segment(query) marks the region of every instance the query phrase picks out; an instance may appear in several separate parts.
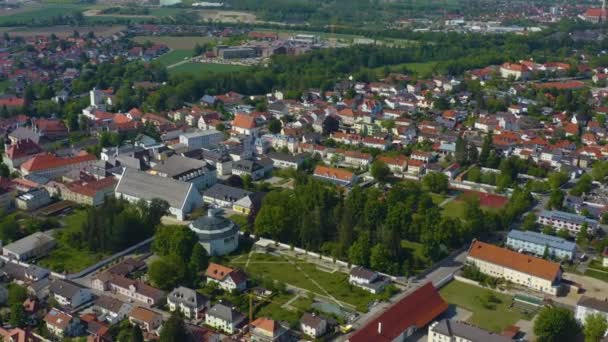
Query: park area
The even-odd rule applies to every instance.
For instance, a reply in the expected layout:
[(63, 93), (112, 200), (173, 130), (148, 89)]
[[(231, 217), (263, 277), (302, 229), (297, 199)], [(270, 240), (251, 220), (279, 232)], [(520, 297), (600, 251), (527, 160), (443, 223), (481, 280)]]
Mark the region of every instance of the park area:
[(500, 332), (521, 320), (531, 321), (535, 313), (534, 308), (524, 308), (520, 305), (515, 305), (512, 297), (507, 295), (495, 292), (488, 289), (482, 289), (476, 286), (457, 281), (452, 281), (440, 290), (441, 297), (451, 305), (453, 305), (471, 312), (471, 316), (466, 321), (471, 324), (493, 332)]
[(314, 293), (318, 297), (325, 298), (329, 303), (346, 308), (350, 310), (367, 311), (369, 304), (379, 298), (373, 294), (352, 286), (348, 282), (348, 275), (336, 269), (326, 269), (303, 260), (275, 254), (265, 254), (257, 252), (245, 253), (230, 257), (227, 263), (233, 267), (238, 267), (254, 278), (269, 279), (287, 284), (292, 287)]
[(78, 210), (66, 216), (62, 221), (64, 227), (59, 229), (54, 235), (57, 241), (57, 246), (46, 256), (38, 260), (38, 265), (56, 272), (60, 272), (73, 273), (78, 272), (98, 262), (108, 255), (101, 253), (97, 253), (77, 248), (68, 244), (61, 238), (61, 234), (66, 231), (74, 231), (79, 229), (86, 218), (86, 211)]

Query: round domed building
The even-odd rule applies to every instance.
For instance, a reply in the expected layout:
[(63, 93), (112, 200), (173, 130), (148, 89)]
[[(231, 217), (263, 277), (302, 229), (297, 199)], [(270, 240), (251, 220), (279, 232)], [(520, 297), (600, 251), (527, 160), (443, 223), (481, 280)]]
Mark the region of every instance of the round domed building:
[(210, 256), (221, 256), (230, 253), (238, 248), (239, 232), (239, 226), (233, 222), (219, 215), (217, 210), (209, 209), (207, 216), (201, 217), (192, 222), (188, 227), (196, 233), (200, 242)]

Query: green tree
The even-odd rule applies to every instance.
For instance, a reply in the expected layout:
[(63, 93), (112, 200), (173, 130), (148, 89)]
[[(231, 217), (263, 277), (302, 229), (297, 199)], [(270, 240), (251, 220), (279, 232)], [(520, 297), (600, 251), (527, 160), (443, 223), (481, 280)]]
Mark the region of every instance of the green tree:
[(460, 136), (458, 136), (456, 140), (455, 153), (454, 152), (455, 160), (455, 161), (461, 165), (466, 165), (468, 160), (466, 141)]
[(131, 331), (131, 337), (130, 341), (133, 342), (144, 342), (143, 332), (139, 326), (140, 325), (134, 324)]
[(21, 327), (25, 324), (26, 320), (26, 316), (24, 308), (22, 303), (15, 303), (10, 306), (10, 324), (14, 327)]
[(370, 262), (370, 249), (369, 234), (363, 232), (359, 237), (350, 247), (348, 253), (349, 261), (353, 264), (361, 266), (369, 266)]
[(479, 163), (484, 166), (488, 166), (488, 161), (490, 157), (490, 153), (492, 149), (492, 139), (493, 135), (491, 131), (490, 131), (484, 138), (481, 151), (479, 155)]
[(19, 227), (15, 217), (15, 215), (8, 215), (0, 220), (0, 240), (6, 243), (10, 242), (14, 240), (18, 237), (19, 231)]
[(537, 230), (538, 225), (537, 222), (537, 216), (532, 213), (528, 213), (524, 218), (524, 220), (522, 226), (523, 230), (529, 231), (533, 231)]
[(589, 242), (588, 226), (587, 222), (583, 222), (583, 223), (579, 232), (577, 233), (576, 238), (576, 242), (582, 246), (586, 246)]
[(189, 269), (192, 274), (197, 278), (200, 271), (205, 270), (208, 266), (209, 261), (209, 257), (206, 251), (203, 246), (199, 243), (194, 245), (192, 250), (192, 254), (190, 258), (189, 265)]
[(3, 163), (0, 162), (0, 177), (9, 177), (10, 175), (10, 171), (7, 165)]
[(560, 307), (544, 307), (539, 313), (535, 321), (533, 330), (538, 342), (550, 342), (573, 341), (580, 330), (572, 312), (568, 309)]
[(598, 313), (588, 315), (585, 319), (583, 331), (585, 336), (585, 342), (599, 342), (603, 338), (605, 333), (608, 328), (608, 323), (605, 316)]
[(163, 290), (170, 290), (181, 284), (185, 284), (186, 282), (187, 270), (183, 260), (178, 256), (174, 254), (162, 257), (154, 261), (149, 265), (148, 274), (151, 282), (157, 287)]
[(15, 283), (11, 283), (8, 287), (8, 301), (9, 306), (16, 304), (22, 305), (23, 303), (27, 298), (27, 289), (24, 287)]
[(422, 183), (424, 188), (429, 191), (442, 194), (447, 193), (449, 186), (449, 179), (445, 174), (437, 172), (431, 172), (424, 176)]
[(160, 226), (156, 232), (154, 241), (152, 246), (155, 253), (162, 256), (173, 255), (177, 256), (185, 263), (190, 259), (194, 246), (198, 244), (198, 238), (196, 234), (186, 226), (178, 225), (174, 226)]
[(370, 255), (370, 265), (372, 269), (384, 272), (391, 273), (395, 273), (395, 266), (392, 261), (389, 253), (387, 249), (384, 244), (379, 243), (372, 247)]
[(598, 161), (593, 164), (591, 174), (595, 181), (601, 182), (605, 183), (607, 181), (608, 173), (608, 161)]
[(558, 189), (553, 189), (555, 190), (552, 190), (548, 201), (546, 205), (547, 210), (548, 209), (555, 209), (560, 210), (563, 206), (565, 195), (563, 191)]
[(388, 166), (383, 162), (379, 160), (377, 160), (372, 163), (371, 168), (371, 174), (373, 178), (377, 181), (382, 183), (386, 181), (386, 180), (390, 174), (390, 170)]
[(282, 129), (282, 125), (281, 121), (275, 118), (272, 118), (268, 123), (268, 129), (271, 133), (275, 134), (279, 134), (280, 133)]
[(187, 342), (191, 340), (190, 334), (187, 333), (187, 329), (185, 325), (184, 321), (180, 314), (178, 310), (177, 310), (172, 313), (170, 317), (163, 325), (159, 339), (160, 342)]
[(548, 182), (551, 188), (551, 189), (555, 190), (562, 186), (564, 184), (569, 180), (569, 175), (564, 172), (553, 172), (549, 174), (548, 178)]

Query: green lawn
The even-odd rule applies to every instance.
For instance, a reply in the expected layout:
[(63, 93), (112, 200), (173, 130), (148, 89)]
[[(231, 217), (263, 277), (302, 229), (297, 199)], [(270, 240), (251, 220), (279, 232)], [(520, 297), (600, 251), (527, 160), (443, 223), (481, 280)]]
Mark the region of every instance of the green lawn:
[(0, 26), (19, 25), (27, 25), (32, 23), (32, 21), (43, 19), (47, 19), (58, 16), (65, 15), (75, 12), (83, 11), (90, 7), (82, 4), (71, 4), (66, 3), (62, 4), (27, 5), (15, 10), (3, 12), (0, 16)]
[(587, 276), (598, 279), (603, 281), (608, 282), (608, 273), (606, 272), (599, 271), (590, 269), (587, 269), (584, 273), (585, 276)]
[[(324, 291), (319, 286), (324, 289), (338, 300), (354, 306), (363, 311), (370, 302), (377, 298), (364, 290), (350, 286), (347, 280), (347, 274), (340, 272), (329, 273), (319, 269), (314, 265), (300, 260), (296, 261), (299, 269), (285, 258), (267, 254), (253, 253), (247, 267), (245, 267), (247, 260), (247, 256), (234, 256), (228, 263), (233, 266), (242, 268), (249, 274), (254, 275), (259, 278), (268, 278), (302, 288), (321, 295), (326, 295)], [(311, 279), (315, 280), (319, 285), (317, 286)], [(306, 274), (312, 279), (306, 278)]]
[(447, 197), (447, 196), (439, 194), (434, 193), (430, 193), (430, 195), (434, 204), (437, 205), (441, 204)]
[(465, 202), (456, 200), (452, 200), (443, 206), (443, 214), (446, 216), (455, 218), (459, 218), (463, 219), (465, 215)]
[(287, 310), (281, 306), (295, 296), (294, 294), (280, 294), (271, 298), (269, 302), (260, 305), (256, 308), (255, 317), (268, 317), (274, 320), (281, 321), (285, 321), (289, 323), (292, 328), (297, 325), (303, 313), (303, 312)]
[(484, 289), (457, 281), (453, 281), (440, 290), (441, 296), (449, 303), (460, 307), (472, 312), (473, 314), (468, 321), (471, 324), (490, 331), (496, 332), (500, 332), (506, 327), (514, 324), (521, 319), (531, 319), (531, 317), (526, 317), (518, 311), (509, 308), (512, 301), (511, 297), (495, 292), (495, 295), (500, 301), (494, 309), (488, 309), (482, 306), (479, 296), (489, 289)]
[(248, 67), (237, 65), (232, 65), (209, 63), (202, 63), (188, 62), (169, 69), (168, 69), (171, 74), (179, 74), (183, 73), (196, 74), (207, 72), (211, 72), (222, 73), (239, 71), (244, 69)]
[(80, 271), (92, 265), (101, 260), (108, 255), (104, 253), (97, 253), (86, 250), (77, 249), (63, 241), (60, 236), (62, 230), (71, 230), (78, 229), (87, 217), (85, 211), (76, 211), (63, 219), (64, 226), (56, 234), (57, 246), (45, 257), (39, 260), (38, 264), (53, 271), (72, 273)]
[(173, 50), (169, 52), (164, 54), (155, 60), (165, 66), (168, 66), (184, 60), (192, 57), (193, 53), (193, 50)]
[(158, 44), (163, 44), (167, 45), (170, 49), (177, 50), (193, 50), (197, 44), (202, 45), (206, 43), (214, 42), (217, 39), (212, 37), (196, 36), (138, 36), (134, 38), (134, 42), (140, 43), (144, 43), (148, 41)]

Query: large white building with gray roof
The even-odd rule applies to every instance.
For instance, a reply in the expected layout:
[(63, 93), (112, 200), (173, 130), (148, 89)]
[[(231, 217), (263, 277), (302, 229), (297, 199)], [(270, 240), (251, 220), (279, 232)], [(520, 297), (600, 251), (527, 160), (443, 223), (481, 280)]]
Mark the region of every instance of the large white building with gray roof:
[(2, 251), (3, 255), (11, 259), (21, 261), (25, 261), (29, 259), (45, 255), (56, 246), (56, 241), (52, 236), (44, 232), (37, 232), (7, 245), (3, 247)]
[(125, 169), (116, 187), (115, 194), (116, 198), (123, 198), (131, 202), (137, 202), (142, 199), (148, 202), (156, 198), (163, 199), (169, 203), (169, 212), (180, 220), (184, 220), (188, 214), (198, 207), (202, 205), (202, 198), (194, 184), (185, 182), (179, 180), (157, 176), (128, 168)]
[(217, 175), (215, 167), (209, 164), (205, 161), (189, 158), (178, 155), (173, 155), (165, 160), (159, 162), (148, 172), (160, 176), (170, 178), (194, 184), (198, 190), (208, 188), (216, 183), (217, 179)]
[(521, 251), (534, 254), (542, 257), (547, 249), (547, 256), (570, 260), (574, 258), (576, 251), (576, 244), (559, 237), (554, 236), (531, 231), (511, 230), (507, 236), (507, 240), (506, 245), (510, 248), (521, 252)]
[(448, 341), (469, 342), (508, 342), (513, 340), (499, 334), (493, 333), (482, 329), (459, 321), (445, 319), (431, 324), (428, 329), (427, 341), (430, 342)]

